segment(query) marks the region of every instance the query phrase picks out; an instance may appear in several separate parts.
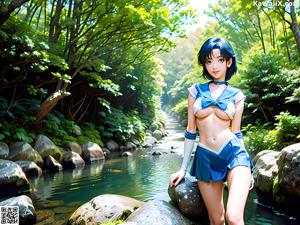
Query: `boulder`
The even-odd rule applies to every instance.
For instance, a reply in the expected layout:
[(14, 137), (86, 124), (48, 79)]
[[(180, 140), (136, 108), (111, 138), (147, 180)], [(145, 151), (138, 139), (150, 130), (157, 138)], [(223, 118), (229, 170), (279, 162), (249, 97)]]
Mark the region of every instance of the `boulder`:
[(278, 167), (276, 163), (279, 153), (278, 151), (266, 150), (264, 151), (263, 151), (258, 154), (261, 157), (256, 157), (254, 171), (253, 175), (255, 182), (254, 181), (254, 186), (260, 191), (268, 194), (272, 194), (273, 188), (273, 181), (277, 175), (278, 173)]
[(82, 155), (82, 149), (80, 145), (76, 142), (66, 142), (64, 146), (64, 150), (67, 151), (72, 151), (78, 153), (80, 155)]
[(34, 146), (34, 149), (43, 157), (41, 158), (45, 158), (49, 155), (53, 156), (56, 160), (60, 160), (63, 154), (62, 150), (53, 143), (47, 136), (41, 134), (37, 136)]
[(0, 175), (1, 173), (0, 180), (0, 197), (3, 196), (8, 196), (17, 194), (22, 192), (29, 191), (29, 183), (27, 179), (25, 174), (20, 166), (16, 163), (8, 160), (4, 160), (0, 159)]
[(283, 200), (286, 202), (293, 202), (298, 204), (300, 197), (300, 159), (300, 143), (299, 143), (288, 146), (281, 150), (279, 157), (277, 161), (278, 171), (278, 183), (274, 184), (274, 189), (275, 187), (274, 193), (276, 197), (284, 195), (284, 198), (274, 198), (277, 199)]
[(274, 150), (262, 150), (264, 151), (260, 151), (260, 152), (256, 154), (252, 161), (254, 165), (255, 163), (256, 165), (256, 162), (258, 159), (259, 158), (262, 156), (271, 152), (274, 152)]
[(37, 223), (36, 222), (36, 212), (31, 199), (28, 196), (24, 195), (20, 195), (22, 196), (14, 197), (10, 198), (0, 202), (0, 206), (18, 206), (19, 208), (19, 224), (29, 225)]
[(107, 149), (109, 149), (111, 151), (117, 151), (119, 147), (119, 146), (115, 141), (111, 140), (109, 140), (106, 144)]
[(153, 145), (157, 143), (157, 139), (155, 137), (151, 136), (147, 136), (143, 145), (143, 147), (153, 147)]
[(132, 156), (132, 153), (127, 151), (125, 152), (124, 153), (123, 151), (122, 156)]
[(101, 160), (105, 159), (104, 154), (101, 148), (98, 144), (91, 142), (87, 142), (83, 143), (81, 147), (82, 147), (83, 154), (82, 155), (84, 160), (90, 162)]
[(16, 161), (16, 162), (22, 169), (24, 173), (28, 176), (38, 176), (42, 174), (42, 169), (38, 166), (37, 165), (35, 162), (29, 161)]
[(0, 142), (0, 159), (7, 159), (7, 158), (9, 154), (9, 149), (8, 145), (4, 142)]
[(63, 170), (63, 166), (56, 160), (50, 155), (46, 157), (44, 167), (46, 170), (53, 171), (59, 171)]
[(134, 223), (138, 225), (186, 225), (191, 224), (190, 221), (181, 214), (178, 209), (164, 201), (154, 200), (148, 202), (142, 206), (131, 214), (126, 221), (128, 223)]
[(158, 140), (162, 139), (163, 135), (163, 133), (159, 130), (155, 130), (152, 135), (154, 135), (152, 136)]
[(34, 162), (40, 167), (42, 167), (44, 162), (40, 154), (35, 150), (34, 150), (30, 144), (22, 142), (15, 142), (17, 143), (12, 143), (10, 146), (10, 152), (8, 157), (10, 160), (17, 161), (30, 161)]
[(127, 142), (125, 145), (125, 149), (128, 150), (135, 150), (136, 149), (136, 145), (132, 142)]
[(193, 219), (194, 220), (207, 220), (207, 212), (204, 201), (203, 200), (198, 187), (197, 182), (194, 178), (188, 175), (175, 187), (172, 187), (172, 189), (169, 185), (168, 192), (169, 196), (173, 202), (177, 205), (182, 214), (189, 218)]
[(151, 155), (156, 156), (164, 154), (160, 151), (155, 151), (151, 153), (153, 154)]
[(74, 168), (78, 167), (83, 166), (85, 165), (85, 161), (82, 158), (78, 153), (74, 152), (70, 151), (72, 152), (66, 152), (68, 153), (64, 154), (62, 161), (62, 164), (64, 168)]
[(68, 221), (67, 225), (76, 225), (83, 224), (96, 225), (105, 223), (110, 221), (114, 221), (123, 218), (127, 218), (129, 214), (130, 214), (137, 208), (143, 205), (144, 203), (140, 201), (125, 196), (109, 194), (105, 194), (96, 197), (79, 207), (71, 216)]

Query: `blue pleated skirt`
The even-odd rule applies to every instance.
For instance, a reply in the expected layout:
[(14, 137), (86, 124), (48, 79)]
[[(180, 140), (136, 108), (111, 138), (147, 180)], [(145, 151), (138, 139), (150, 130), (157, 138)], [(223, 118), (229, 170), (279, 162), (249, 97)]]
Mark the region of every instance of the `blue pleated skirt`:
[(195, 155), (190, 172), (191, 176), (193, 176), (198, 180), (204, 181), (208, 183), (211, 181), (226, 180), (228, 171), (236, 166), (246, 166), (250, 168), (253, 174), (253, 164), (246, 150), (242, 148), (239, 139), (235, 137), (226, 143), (222, 147), (219, 151), (212, 150), (205, 146), (201, 144), (198, 145), (196, 150)]

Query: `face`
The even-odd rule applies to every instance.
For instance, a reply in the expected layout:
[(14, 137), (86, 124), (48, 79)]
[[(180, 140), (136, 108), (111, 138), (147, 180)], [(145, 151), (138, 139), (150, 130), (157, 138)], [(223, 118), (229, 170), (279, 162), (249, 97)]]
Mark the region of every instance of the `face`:
[(210, 75), (214, 78), (215, 81), (224, 81), (225, 79), (227, 68), (229, 68), (231, 66), (232, 60), (231, 58), (228, 60), (225, 59), (221, 54), (219, 49), (213, 49), (211, 54), (210, 57), (205, 60), (205, 67)]

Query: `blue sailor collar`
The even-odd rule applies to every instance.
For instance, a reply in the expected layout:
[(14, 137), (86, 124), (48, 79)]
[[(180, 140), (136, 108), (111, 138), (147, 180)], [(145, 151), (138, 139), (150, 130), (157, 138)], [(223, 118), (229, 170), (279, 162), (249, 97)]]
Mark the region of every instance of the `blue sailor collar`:
[(197, 83), (196, 88), (199, 94), (200, 92), (202, 97), (201, 101), (202, 107), (202, 108), (206, 108), (212, 105), (215, 106), (216, 106), (224, 111), (226, 110), (228, 102), (228, 100), (234, 96), (239, 90), (230, 86), (231, 85), (227, 82), (225, 83), (226, 85), (226, 87), (221, 94), (217, 99), (213, 99), (209, 88), (209, 84), (212, 82), (208, 82), (206, 83), (202, 84), (198, 84)]

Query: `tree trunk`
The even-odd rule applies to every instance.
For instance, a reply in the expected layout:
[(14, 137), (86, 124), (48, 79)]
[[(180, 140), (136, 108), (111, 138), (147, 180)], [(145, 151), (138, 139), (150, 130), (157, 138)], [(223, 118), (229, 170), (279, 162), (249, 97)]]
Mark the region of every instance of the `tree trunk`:
[(29, 1), (30, 0), (14, 0), (8, 5), (7, 9), (6, 7), (1, 7), (0, 10), (0, 26), (4, 24), (5, 21), (9, 19), (10, 15), (14, 10), (18, 8), (25, 3)]
[(55, 106), (59, 100), (65, 97), (70, 95), (72, 93), (68, 92), (59, 90), (51, 94), (42, 104), (38, 110), (36, 114), (36, 120), (34, 124), (37, 125), (41, 123), (44, 118), (45, 117), (50, 113)]
[(300, 33), (299, 26), (297, 20), (297, 18), (295, 10), (295, 4), (294, 0), (291, 0), (290, 3), (290, 16), (292, 21), (291, 24), (291, 28), (296, 42), (298, 53), (299, 62), (300, 60)]

